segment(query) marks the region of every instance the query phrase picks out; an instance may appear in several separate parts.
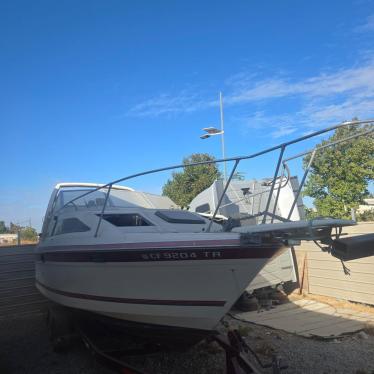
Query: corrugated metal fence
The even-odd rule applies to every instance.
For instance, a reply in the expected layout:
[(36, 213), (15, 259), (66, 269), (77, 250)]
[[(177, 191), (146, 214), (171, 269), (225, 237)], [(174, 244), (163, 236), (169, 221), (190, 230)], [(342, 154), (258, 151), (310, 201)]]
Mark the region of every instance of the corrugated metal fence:
[[(313, 242), (307, 242), (296, 248), (296, 252), (299, 271), (299, 278), (301, 284), (304, 272), (303, 290), (310, 293), (327, 296), (374, 305), (374, 256), (368, 257), (363, 259), (348, 261), (344, 263), (350, 273), (345, 275), (342, 263), (327, 253), (322, 252)], [(374, 232), (374, 222), (364, 222), (352, 227), (347, 228), (342, 231), (347, 233), (351, 236), (372, 233)]]
[(10, 316), (14, 317), (44, 312), (47, 301), (38, 291), (35, 286), (34, 251), (35, 246), (29, 245), (24, 246), (0, 247), (0, 319), (9, 318)]

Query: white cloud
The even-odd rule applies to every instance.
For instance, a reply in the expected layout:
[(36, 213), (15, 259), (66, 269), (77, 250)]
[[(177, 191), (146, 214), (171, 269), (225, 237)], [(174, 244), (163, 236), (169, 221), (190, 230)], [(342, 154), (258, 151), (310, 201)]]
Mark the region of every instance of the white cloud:
[(374, 14), (373, 14), (369, 16), (368, 16), (365, 22), (365, 23), (362, 24), (355, 28), (355, 31), (361, 33), (370, 32), (374, 31)]
[(357, 95), (364, 96), (372, 96), (374, 93), (374, 62), (370, 61), (363, 65), (347, 69), (342, 69), (336, 72), (330, 73), (325, 73), (312, 77), (296, 81), (291, 79), (279, 78), (266, 79), (259, 81), (247, 81), (247, 87), (242, 87), (238, 90), (234, 89), (239, 86), (236, 82), (231, 81), (234, 87), (233, 91), (229, 97), (227, 97), (225, 101), (232, 104), (246, 103), (261, 100), (304, 95), (310, 97), (324, 97), (331, 96), (353, 92)]
[(333, 121), (337, 122), (340, 121), (349, 120), (354, 117), (358, 117), (362, 119), (374, 116), (374, 97), (367, 99), (360, 99), (356, 97), (352, 97), (352, 99), (347, 99), (335, 104), (326, 104), (324, 105), (320, 103), (308, 105), (305, 109), (305, 116), (316, 122), (320, 122), (324, 123)]
[(274, 138), (276, 139), (284, 136), (289, 135), (297, 131), (297, 128), (293, 126), (289, 125), (284, 125), (286, 126), (281, 126), (276, 130), (272, 132), (271, 133), (270, 135)]
[[(202, 100), (198, 94), (194, 94), (184, 90), (174, 95), (170, 94), (161, 94), (155, 97), (146, 100), (134, 106), (128, 111), (127, 115), (138, 117), (155, 117), (163, 115), (170, 115), (183, 112), (184, 113), (192, 112), (206, 107), (210, 104)], [(210, 105), (214, 105), (213, 101)]]
[[(350, 119), (353, 117), (366, 118), (374, 115), (374, 59), (368, 59), (352, 67), (318, 74), (300, 79), (291, 79), (284, 75), (263, 79), (251, 73), (241, 72), (226, 79), (225, 95), (224, 100), (225, 108), (230, 108), (230, 112), (243, 124), (252, 128), (261, 128), (265, 126), (276, 129), (270, 133), (272, 137), (277, 138), (290, 134), (302, 128), (311, 128)], [(213, 106), (218, 106), (218, 100), (211, 100), (217, 94), (213, 92), (209, 100), (200, 93), (182, 91), (176, 95), (164, 94), (147, 100), (133, 107), (127, 114), (133, 116), (158, 116), (192, 112), (206, 109)], [(277, 100), (291, 100), (293, 105), (284, 107), (283, 112), (275, 115), (273, 103)], [(245, 116), (234, 114), (244, 108), (251, 113)], [(276, 105), (278, 112), (280, 106)]]
[[(283, 97), (295, 94), (296, 88), (295, 86), (283, 80), (276, 78), (272, 79), (269, 79), (256, 82), (247, 81), (247, 87), (243, 86), (238, 90), (234, 90), (229, 96), (225, 98), (225, 102), (229, 104), (237, 104), (251, 102), (261, 100), (277, 98)], [(236, 88), (239, 85), (235, 84)]]
[(289, 135), (298, 131), (300, 126), (304, 124), (305, 119), (298, 113), (274, 115), (267, 114), (265, 111), (257, 111), (253, 113), (242, 114), (231, 119), (232, 122), (239, 123), (241, 124), (245, 134), (252, 130), (258, 131), (259, 136), (263, 135), (265, 137), (269, 136), (276, 139)]
[[(276, 129), (269, 133), (273, 138), (277, 138), (288, 135), (298, 130), (320, 127), (330, 124), (352, 119), (353, 117), (366, 118), (374, 116), (374, 60), (368, 60), (356, 66), (328, 73), (324, 73), (298, 80), (293, 80), (282, 77), (250, 82), (242, 72), (233, 79), (228, 80), (233, 88), (225, 100), (226, 104), (238, 106), (256, 106), (262, 108), (238, 119), (243, 125), (256, 129), (266, 127)], [(294, 99), (292, 106), (295, 110), (285, 109), (284, 113), (275, 115), (272, 113), (273, 105), (279, 99)], [(243, 79), (245, 85), (237, 83), (235, 79)]]

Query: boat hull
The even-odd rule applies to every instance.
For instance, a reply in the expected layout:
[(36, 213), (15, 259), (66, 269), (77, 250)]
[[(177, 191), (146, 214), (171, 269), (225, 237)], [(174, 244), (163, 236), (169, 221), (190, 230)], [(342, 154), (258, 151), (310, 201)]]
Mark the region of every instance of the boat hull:
[(93, 250), (64, 247), (54, 248), (39, 248), (36, 264), (36, 284), (41, 293), (56, 303), (72, 308), (87, 311), (116, 320), (163, 327), (189, 329), (211, 332), (239, 297), (251, 281), (265, 265), (269, 259), (278, 254), (283, 249), (279, 243), (266, 246), (256, 245), (252, 246), (151, 249), (139, 249), (135, 250), (121, 249), (112, 250), (98, 249)]
[(79, 327), (94, 334), (100, 338), (106, 336), (115, 337), (123, 343), (125, 342), (138, 343), (145, 347), (149, 344), (161, 347), (170, 350), (184, 350), (196, 344), (200, 341), (207, 338), (216, 332), (212, 330), (203, 330), (171, 326), (149, 324), (130, 321), (109, 317), (104, 315), (78, 309), (73, 309), (69, 308), (66, 312), (70, 312), (70, 316), (78, 323)]

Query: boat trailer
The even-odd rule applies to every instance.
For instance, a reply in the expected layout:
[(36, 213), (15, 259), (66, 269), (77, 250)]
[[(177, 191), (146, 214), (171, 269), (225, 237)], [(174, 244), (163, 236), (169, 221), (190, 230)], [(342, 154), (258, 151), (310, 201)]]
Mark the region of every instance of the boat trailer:
[(219, 344), (225, 352), (226, 358), (226, 374), (245, 374), (250, 373), (259, 374), (264, 373), (264, 369), (272, 369), (272, 374), (279, 374), (283, 370), (287, 369), (288, 366), (283, 364), (278, 356), (273, 356), (271, 363), (265, 364), (261, 361), (257, 355), (244, 340), (237, 330), (228, 330), (227, 335), (221, 334), (217, 334), (212, 336), (211, 340)]
[[(146, 372), (141, 370), (128, 362), (128, 359), (137, 357), (144, 358), (152, 354), (164, 352), (173, 352), (157, 344), (143, 344), (141, 347), (137, 346), (134, 347), (124, 346), (123, 334), (116, 336), (113, 332), (91, 323), (75, 317), (74, 314), (62, 307), (54, 305), (48, 309), (47, 322), (50, 338), (54, 351), (59, 352), (63, 352), (68, 350), (72, 346), (73, 342), (82, 341), (87, 349), (96, 360), (104, 366), (118, 373), (125, 374), (146, 374)], [(244, 340), (237, 330), (229, 330), (226, 335), (218, 332), (206, 339), (208, 343), (216, 343), (224, 350), (226, 359), (226, 374), (260, 374), (269, 373), (278, 374), (288, 366), (283, 365), (278, 357), (274, 356), (272, 362), (265, 364), (261, 361), (255, 352)], [(127, 337), (127, 344), (129, 341)]]

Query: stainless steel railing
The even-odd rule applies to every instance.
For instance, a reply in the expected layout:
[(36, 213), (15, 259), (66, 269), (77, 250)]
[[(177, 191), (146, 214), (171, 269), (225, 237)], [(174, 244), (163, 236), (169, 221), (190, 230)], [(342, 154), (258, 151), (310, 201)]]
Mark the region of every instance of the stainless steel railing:
[[(309, 162), (305, 170), (300, 186), (296, 192), (294, 200), (287, 218), (289, 221), (295, 207), (315, 157), (316, 153), (324, 149), (355, 138), (366, 135), (371, 136), (374, 134), (374, 120), (364, 120), (362, 121), (354, 121), (346, 122), (326, 128), (292, 140), (266, 149), (249, 155), (221, 159), (209, 161), (205, 161), (187, 164), (180, 164), (146, 171), (130, 175), (116, 180), (99, 187), (95, 188), (72, 199), (63, 205), (58, 211), (73, 203), (77, 200), (101, 189), (107, 189), (104, 203), (100, 215), (99, 221), (96, 228), (94, 236), (97, 237), (102, 220), (108, 201), (112, 186), (121, 182), (138, 177), (165, 171), (193, 166), (211, 164), (217, 164), (227, 162), (234, 161), (234, 165), (227, 180), (206, 232), (210, 231), (213, 222), (218, 212), (229, 185), (241, 160), (253, 159), (278, 150), (280, 150), (274, 173), (270, 187), (269, 194), (264, 211), (259, 214), (263, 215), (262, 224), (265, 224), (267, 217), (271, 217), (271, 222), (273, 222), (275, 215), (275, 211), (279, 200), (280, 188), (278, 189), (273, 209), (273, 213), (269, 211), (271, 201), (275, 188), (281, 167), (282, 171), (281, 175), (284, 176), (284, 173), (288, 168), (287, 162), (306, 155), (311, 154)], [(372, 127), (368, 130), (348, 137), (298, 154), (283, 160), (284, 154), (288, 146), (310, 139), (345, 126), (358, 126), (358, 125), (368, 124)]]

